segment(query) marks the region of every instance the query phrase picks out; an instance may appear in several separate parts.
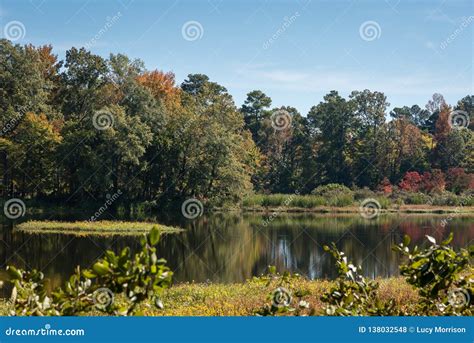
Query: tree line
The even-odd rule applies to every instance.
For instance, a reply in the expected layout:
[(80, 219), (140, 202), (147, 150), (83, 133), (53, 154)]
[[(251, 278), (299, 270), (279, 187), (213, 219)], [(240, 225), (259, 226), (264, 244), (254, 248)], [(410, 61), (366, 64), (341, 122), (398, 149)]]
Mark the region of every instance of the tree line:
[(215, 204), (236, 203), (252, 191), (267, 193), (310, 193), (315, 187), (331, 183), (375, 189), (381, 185), (399, 184), (409, 172), (443, 176), (455, 172), (470, 176), (474, 170), (473, 95), (468, 95), (450, 107), (440, 94), (435, 94), (423, 109), (417, 105), (395, 108), (388, 113), (389, 104), (383, 92), (365, 90), (352, 92), (347, 99), (333, 90), (304, 117), (291, 105), (273, 109), (270, 97), (258, 90), (250, 92), (241, 107), (237, 106), (226, 88), (202, 74), (190, 74), (181, 85), (176, 85), (174, 73), (146, 69), (143, 62), (117, 53), (104, 58), (84, 49), (70, 48), (62, 61), (53, 52), (52, 46), (14, 45), (8, 40), (0, 40), (0, 147), (1, 193), (5, 197), (53, 199), (70, 202), (98, 201), (121, 191), (121, 202), (152, 201), (167, 203), (193, 197)]

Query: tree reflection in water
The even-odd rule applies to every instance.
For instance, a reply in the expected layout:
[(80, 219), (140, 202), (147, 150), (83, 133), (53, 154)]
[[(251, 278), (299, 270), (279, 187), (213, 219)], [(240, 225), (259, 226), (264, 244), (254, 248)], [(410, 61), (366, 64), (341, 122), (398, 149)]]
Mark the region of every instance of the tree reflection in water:
[[(392, 246), (400, 241), (404, 234), (411, 235), (413, 243), (422, 244), (424, 235), (429, 234), (439, 240), (447, 236), (451, 229), (455, 231), (453, 246), (465, 248), (474, 237), (474, 217), (454, 217), (444, 228), (440, 222), (447, 216), (439, 215), (385, 215), (373, 220), (366, 220), (356, 215), (279, 215), (265, 227), (261, 224), (265, 218), (260, 215), (243, 215), (219, 213), (201, 217), (193, 221), (173, 218), (159, 219), (165, 224), (179, 225), (187, 229), (183, 233), (165, 235), (159, 243), (160, 256), (166, 258), (174, 271), (176, 281), (217, 282), (240, 282), (265, 272), (267, 265), (276, 265), (278, 269), (297, 272), (313, 279), (335, 277), (335, 270), (330, 256), (323, 251), (322, 246), (335, 241), (338, 248), (346, 253), (352, 261), (362, 266), (365, 273), (371, 277), (384, 277), (398, 275), (399, 256), (392, 251)], [(42, 270), (53, 285), (60, 285), (77, 264), (88, 268), (107, 248), (117, 251), (128, 245), (135, 251), (139, 248), (138, 238), (118, 236), (108, 237), (79, 237), (57, 234), (28, 234), (15, 231), (11, 222), (3, 222), (0, 234), (0, 257), (3, 270), (9, 264), (25, 268), (36, 268)]]

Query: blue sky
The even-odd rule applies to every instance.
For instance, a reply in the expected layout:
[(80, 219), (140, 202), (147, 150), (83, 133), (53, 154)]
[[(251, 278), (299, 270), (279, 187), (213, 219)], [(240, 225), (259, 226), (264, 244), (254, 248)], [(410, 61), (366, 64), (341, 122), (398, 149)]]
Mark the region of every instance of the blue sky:
[(60, 58), (72, 46), (80, 47), (88, 44), (94, 53), (107, 57), (111, 53), (124, 53), (133, 58), (141, 58), (148, 68), (175, 72), (178, 84), (190, 73), (202, 73), (226, 87), (240, 107), (248, 92), (259, 88), (272, 98), (274, 106), (292, 105), (305, 115), (310, 107), (320, 102), (325, 94), (334, 89), (346, 96), (353, 90), (371, 89), (385, 92), (392, 107), (415, 104), (424, 105), (434, 92), (441, 92), (450, 104), (473, 92), (473, 47), (474, 13), (472, 0), (431, 1), (426, 0), (330, 1), (305, 0), (295, 1), (222, 1), (218, 0), (170, 1), (118, 0), (112, 1), (6, 0), (0, 0), (0, 36), (12, 35), (6, 29), (9, 23), (17, 21), (25, 26), (15, 43), (52, 44)]

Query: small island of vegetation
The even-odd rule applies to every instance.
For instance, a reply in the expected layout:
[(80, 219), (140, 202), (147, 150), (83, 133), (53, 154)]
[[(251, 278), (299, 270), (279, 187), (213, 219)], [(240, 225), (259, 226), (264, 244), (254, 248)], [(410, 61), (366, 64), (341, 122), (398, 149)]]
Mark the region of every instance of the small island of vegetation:
[(183, 229), (161, 225), (155, 223), (143, 222), (106, 221), (81, 221), (71, 222), (49, 221), (27, 221), (16, 226), (16, 229), (23, 232), (41, 234), (47, 233), (68, 234), (80, 236), (91, 235), (138, 235), (147, 234), (152, 228), (156, 228), (161, 233), (174, 233), (181, 232)]

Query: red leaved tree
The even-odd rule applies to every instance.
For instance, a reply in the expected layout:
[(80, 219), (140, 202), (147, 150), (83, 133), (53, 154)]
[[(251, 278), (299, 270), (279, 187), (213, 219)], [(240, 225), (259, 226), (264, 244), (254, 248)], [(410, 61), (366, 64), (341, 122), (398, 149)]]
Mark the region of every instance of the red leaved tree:
[(400, 189), (411, 192), (417, 192), (420, 190), (422, 178), (418, 172), (414, 171), (412, 172), (407, 172), (404, 176), (402, 180), (399, 184)]
[(436, 193), (443, 192), (446, 186), (445, 175), (441, 170), (437, 169), (433, 169), (431, 173), (429, 172), (424, 172), (422, 176), (421, 185), (421, 191), (428, 193)]

